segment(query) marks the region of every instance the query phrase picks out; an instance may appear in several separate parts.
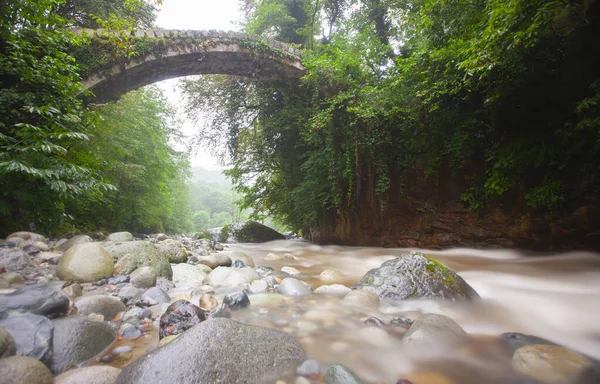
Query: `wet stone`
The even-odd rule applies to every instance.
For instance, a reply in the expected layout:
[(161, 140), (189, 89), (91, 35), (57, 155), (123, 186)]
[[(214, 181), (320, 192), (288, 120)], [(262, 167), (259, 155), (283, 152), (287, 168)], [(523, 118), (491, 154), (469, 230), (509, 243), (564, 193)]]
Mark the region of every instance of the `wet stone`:
[(266, 266), (260, 266), (255, 269), (258, 274), (260, 277), (264, 277), (270, 274), (273, 270), (273, 268)]
[(80, 297), (83, 293), (83, 287), (79, 284), (72, 284), (62, 289), (62, 292), (71, 297), (71, 298), (75, 298)]
[(178, 300), (169, 306), (166, 311), (161, 317), (160, 320), (159, 337), (163, 338), (169, 335), (174, 335), (182, 333), (188, 329), (206, 320), (205, 312), (200, 308), (186, 300)]
[(96, 365), (98, 366), (91, 366), (73, 369), (69, 370), (55, 378), (54, 384), (113, 384), (121, 370), (110, 366)]
[(352, 371), (340, 364), (337, 364), (330, 367), (327, 371), (324, 377), (327, 384), (361, 384), (360, 379)]
[(297, 279), (293, 278), (285, 278), (277, 288), (278, 292), (286, 296), (298, 297), (301, 296), (309, 296), (312, 292), (311, 288), (301, 281)]
[(62, 288), (62, 282), (56, 283), (43, 283), (25, 287), (8, 294), (0, 295), (0, 312), (4, 312), (10, 310), (18, 310), (31, 312), (40, 315), (52, 318), (57, 317), (67, 312), (69, 308), (69, 298), (59, 290)]
[(222, 303), (220, 306), (212, 310), (209, 315), (210, 318), (231, 318), (232, 316), (232, 312), (228, 305)]
[(319, 363), (315, 360), (310, 359), (305, 361), (297, 368), (296, 373), (299, 375), (307, 377), (316, 378), (317, 378), (320, 373), (320, 368)]
[(141, 330), (134, 326), (128, 326), (122, 333), (122, 338), (126, 340), (135, 340), (142, 336), (143, 334)]
[(51, 321), (46, 317), (26, 312), (15, 311), (11, 310), (0, 313), (0, 326), (4, 327), (12, 336), (14, 340), (16, 348), (16, 354), (31, 357), (41, 361), (49, 367), (52, 359), (53, 335), (54, 327)]
[(343, 285), (339, 284), (333, 284), (331, 285), (324, 285), (317, 288), (314, 292), (318, 294), (322, 294), (334, 296), (339, 297), (343, 297), (351, 291), (351, 289)]
[(33, 358), (24, 356), (12, 356), (0, 360), (0, 377), (3, 383), (10, 384), (53, 384), (54, 381), (51, 373), (45, 365)]
[(223, 302), (225, 304), (232, 310), (234, 310), (248, 307), (250, 305), (250, 301), (245, 291), (239, 291), (234, 293), (229, 294), (224, 297)]
[(107, 280), (108, 284), (110, 284), (114, 285), (128, 283), (130, 280), (130, 276), (115, 276), (113, 277), (112, 277)]
[(550, 341), (536, 336), (513, 332), (504, 333), (500, 336), (500, 340), (505, 347), (509, 350), (510, 355), (513, 355), (516, 350), (524, 346), (533, 344), (540, 345), (558, 345)]
[(234, 268), (244, 268), (245, 266), (244, 262), (243, 261), (238, 259), (233, 262), (231, 266)]
[(384, 323), (379, 319), (375, 317), (369, 317), (371, 318), (367, 318), (364, 322), (366, 325), (373, 326), (380, 328), (384, 327)]
[(410, 328), (414, 321), (412, 319), (405, 317), (396, 317), (391, 320), (391, 324), (400, 326), (406, 329)]
[(162, 303), (168, 303), (171, 299), (170, 297), (165, 291), (158, 287), (154, 287), (147, 290), (143, 293), (139, 299), (139, 304), (146, 306), (151, 306)]
[(95, 313), (103, 315), (105, 319), (110, 320), (114, 318), (118, 314), (125, 311), (126, 307), (119, 298), (103, 295), (91, 295), (79, 297), (74, 301), (78, 309), (78, 313), (84, 315)]
[(40, 251), (40, 250), (34, 246), (32, 245), (28, 245), (24, 247), (23, 248), (23, 252), (30, 256), (34, 256), (41, 252)]
[(13, 337), (4, 327), (0, 326), (0, 358), (3, 358), (15, 355), (16, 353), (16, 346), (15, 341)]
[(220, 253), (216, 255), (217, 261), (218, 259), (219, 266), (227, 267), (232, 266), (232, 261), (230, 257), (225, 254)]
[(16, 272), (8, 272), (1, 274), (0, 277), (1, 278), (5, 280), (10, 284), (23, 284), (25, 281), (22, 275)]

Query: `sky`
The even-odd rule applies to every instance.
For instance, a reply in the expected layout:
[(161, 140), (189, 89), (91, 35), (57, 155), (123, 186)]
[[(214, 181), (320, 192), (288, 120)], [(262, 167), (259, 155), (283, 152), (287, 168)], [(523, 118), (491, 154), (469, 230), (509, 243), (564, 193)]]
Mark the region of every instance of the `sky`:
[[(156, 22), (158, 28), (188, 30), (238, 30), (236, 23), (239, 18), (238, 0), (165, 0), (159, 10)], [(193, 135), (195, 129), (193, 124), (186, 117), (181, 107), (182, 103), (181, 97), (174, 87), (179, 79), (170, 79), (157, 84), (165, 93), (171, 103), (179, 109), (179, 115), (185, 118), (183, 129), (186, 135)], [(222, 168), (212, 156), (202, 148), (198, 148), (197, 154), (190, 159), (193, 166), (201, 166), (207, 169), (218, 169)]]

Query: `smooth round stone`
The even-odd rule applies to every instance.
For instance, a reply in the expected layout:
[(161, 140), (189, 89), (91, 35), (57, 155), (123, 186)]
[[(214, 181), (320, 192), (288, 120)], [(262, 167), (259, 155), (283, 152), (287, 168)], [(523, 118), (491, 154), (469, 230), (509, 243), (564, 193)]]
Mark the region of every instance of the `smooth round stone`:
[(53, 376), (46, 366), (39, 361), (33, 358), (24, 356), (13, 356), (1, 359), (0, 360), (0, 377), (3, 384), (53, 384)]
[(23, 284), (25, 281), (21, 274), (20, 274), (16, 272), (8, 272), (0, 274), (0, 278), (4, 279), (6, 281), (10, 284)]
[(32, 245), (40, 251), (44, 252), (50, 250), (50, 248), (47, 243), (41, 241), (37, 241), (32, 244)]
[(319, 277), (320, 281), (331, 282), (336, 282), (344, 279), (345, 275), (341, 272), (336, 270), (330, 269), (329, 269), (322, 271)]
[(223, 251), (224, 249), (224, 245), (220, 243), (216, 243), (218, 244), (215, 244), (214, 249), (218, 251)]
[(118, 296), (120, 298), (128, 302), (134, 299), (136, 299), (142, 295), (144, 291), (142, 289), (136, 288), (131, 285), (125, 285), (119, 289)]
[(533, 344), (524, 346), (515, 351), (512, 361), (513, 368), (518, 372), (526, 376), (548, 384), (558, 384), (571, 383), (586, 370), (592, 368), (592, 362), (585, 357), (575, 352), (560, 346), (550, 345)]
[(245, 266), (254, 268), (255, 264), (252, 258), (245, 252), (227, 252), (226, 255), (229, 256), (233, 263), (236, 260), (241, 260), (244, 264)]
[(42, 235), (31, 232), (25, 231), (18, 231), (20, 232), (16, 232), (9, 234), (6, 238), (6, 240), (10, 240), (14, 242), (15, 238), (20, 238), (24, 240), (33, 242), (40, 241), (44, 242), (48, 240)]
[(380, 303), (379, 297), (374, 293), (368, 291), (358, 290), (353, 290), (345, 295), (342, 301), (343, 304), (346, 305), (359, 308), (368, 311), (378, 311)]
[(281, 271), (289, 274), (290, 275), (296, 275), (300, 274), (300, 271), (293, 267), (287, 266), (281, 268)]
[(54, 355), (52, 363), (52, 371), (56, 373), (60, 372), (70, 366), (77, 365), (92, 358), (109, 346), (116, 340), (116, 333), (108, 323), (91, 320), (84, 316), (77, 315), (59, 319), (54, 321), (53, 349)]
[(177, 283), (188, 282), (193, 282), (201, 284), (205, 281), (207, 277), (207, 273), (204, 272), (201, 266), (209, 268), (209, 267), (201, 264), (195, 265), (182, 263), (172, 265), (173, 273), (173, 282)]
[(168, 303), (171, 299), (169, 295), (165, 291), (158, 287), (152, 287), (144, 292), (141, 296), (140, 299), (152, 305), (164, 303)]
[(208, 266), (204, 264), (196, 264), (195, 267), (203, 272), (208, 275), (210, 273), (214, 270)]
[(219, 260), (214, 256), (198, 256), (197, 259), (199, 264), (203, 264), (208, 266), (213, 270), (219, 267)]
[(186, 261), (188, 257), (187, 250), (177, 241), (173, 239), (167, 239), (156, 244), (156, 246), (165, 258), (167, 258), (170, 263), (182, 263)]
[(256, 280), (251, 283), (250, 283), (248, 288), (249, 292), (255, 294), (260, 293), (264, 293), (268, 290), (269, 286), (269, 285), (266, 280), (260, 279), (262, 280)]
[(218, 307), (219, 303), (218, 301), (213, 295), (209, 294), (205, 294), (200, 297), (199, 302), (199, 307), (205, 310), (209, 311), (217, 307)]
[(72, 369), (61, 374), (55, 378), (54, 384), (112, 384), (122, 370), (109, 366), (96, 365), (98, 366), (91, 366), (80, 368)]
[(172, 279), (172, 270), (171, 265), (156, 246), (148, 241), (129, 241), (125, 242), (106, 242), (102, 243), (103, 246), (115, 260), (118, 260), (115, 266), (114, 275), (127, 275), (131, 273), (141, 266), (147, 266), (151, 267), (156, 271), (157, 275), (168, 279)]
[(15, 341), (13, 337), (5, 328), (0, 326), (0, 358), (6, 358), (4, 357), (14, 356), (16, 352), (16, 346)]
[(225, 304), (232, 310), (240, 309), (248, 307), (250, 305), (250, 301), (245, 291), (239, 291), (226, 295), (223, 300), (223, 304)]
[(121, 300), (115, 297), (102, 295), (98, 294), (99, 295), (93, 295), (83, 296), (75, 299), (75, 304), (78, 309), (78, 313), (82, 315), (89, 315), (94, 313), (103, 315), (106, 320), (111, 320), (117, 316), (120, 312), (124, 312), (126, 309), (125, 305), (121, 301)]
[(278, 292), (286, 296), (291, 296), (296, 297), (307, 296), (311, 294), (312, 292), (311, 288), (301, 281), (294, 278), (289, 277), (284, 279), (280, 284), (277, 289)]
[(112, 233), (107, 236), (106, 241), (119, 242), (133, 241), (134, 237), (133, 236), (130, 232), (115, 232), (117, 233)]
[(446, 316), (437, 314), (427, 313), (421, 318), (415, 321), (407, 332), (402, 340), (406, 344), (418, 345), (426, 347), (437, 348), (460, 345), (469, 341), (469, 337), (465, 331), (453, 320)]
[(137, 269), (130, 274), (130, 281), (133, 286), (139, 288), (150, 288), (156, 285), (157, 275), (153, 268), (146, 266), (144, 266)]
[(98, 243), (81, 243), (70, 247), (63, 255), (58, 264), (57, 271), (57, 275), (61, 280), (77, 282), (94, 282), (101, 279), (110, 277), (113, 273), (114, 267), (113, 257)]
[(282, 260), (283, 258), (283, 256), (276, 254), (272, 253), (268, 253), (265, 258), (265, 260)]
[(318, 294), (322, 294), (334, 296), (339, 297), (343, 297), (348, 294), (351, 290), (350, 288), (340, 284), (334, 284), (332, 285), (323, 285), (317, 288), (314, 292)]
[(210, 286), (215, 286), (236, 287), (253, 281), (260, 278), (254, 269), (249, 267), (242, 268), (220, 267), (214, 270), (208, 275), (207, 282)]
[(217, 258), (219, 265), (219, 266), (228, 267), (232, 265), (232, 261), (230, 257), (227, 255), (222, 253), (218, 253), (214, 256)]
[(6, 344), (4, 353), (10, 355), (12, 351), (10, 339), (14, 343), (15, 351), (11, 354), (16, 355), (32, 357), (48, 365), (52, 362), (52, 340), (54, 328), (52, 323), (47, 317), (33, 314), (29, 312), (9, 310), (7, 311), (0, 311), (0, 324), (8, 332), (10, 337), (6, 339)]
[(335, 364), (329, 368), (324, 376), (326, 384), (361, 384), (360, 379), (352, 371), (340, 364)]

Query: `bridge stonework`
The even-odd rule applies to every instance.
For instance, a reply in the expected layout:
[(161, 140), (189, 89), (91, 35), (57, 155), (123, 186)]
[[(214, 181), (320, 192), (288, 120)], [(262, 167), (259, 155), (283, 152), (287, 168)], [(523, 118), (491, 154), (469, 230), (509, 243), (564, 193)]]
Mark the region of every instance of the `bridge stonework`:
[[(153, 83), (172, 78), (203, 74), (220, 74), (259, 78), (269, 81), (298, 78), (304, 73), (299, 50), (277, 41), (237, 32), (174, 30), (143, 30), (133, 32), (132, 39), (143, 39), (152, 43), (160, 43), (160, 52), (155, 51), (115, 62), (111, 67), (91, 72), (82, 82), (85, 88), (93, 92), (94, 96), (87, 98), (87, 102), (100, 103), (116, 100), (125, 93)], [(107, 32), (96, 30), (80, 30), (79, 33), (92, 37), (102, 38)]]

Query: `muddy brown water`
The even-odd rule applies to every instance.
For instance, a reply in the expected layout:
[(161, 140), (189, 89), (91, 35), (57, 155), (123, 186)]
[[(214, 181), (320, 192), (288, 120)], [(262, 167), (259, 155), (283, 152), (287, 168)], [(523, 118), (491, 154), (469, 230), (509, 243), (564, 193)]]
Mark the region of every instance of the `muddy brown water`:
[[(458, 383), (506, 382), (512, 378), (509, 360), (497, 341), (497, 336), (505, 332), (520, 332), (545, 338), (600, 360), (600, 254), (585, 252), (573, 252), (558, 254), (535, 254), (509, 250), (452, 249), (443, 251), (420, 250), (460, 274), (481, 295), (481, 300), (469, 303), (443, 303), (425, 300), (414, 300), (382, 305), (379, 311), (369, 308), (349, 307), (337, 298), (315, 294), (302, 298), (283, 298), (272, 302), (256, 299), (248, 309), (234, 312), (233, 318), (242, 322), (279, 329), (291, 334), (301, 342), (309, 357), (318, 360), (324, 367), (336, 363), (341, 363), (353, 370), (365, 381), (375, 383), (394, 383), (401, 377), (412, 372), (441, 372)], [(336, 282), (348, 286), (356, 283), (370, 269), (379, 267), (383, 262), (413, 250), (360, 247), (321, 246), (302, 241), (291, 240), (257, 244), (234, 244), (225, 250), (248, 252), (257, 266), (266, 265), (278, 270), (287, 265), (316, 277), (303, 279), (314, 287), (325, 284), (316, 278), (325, 269), (335, 269), (346, 275)], [(443, 346), (421, 349), (402, 345), (400, 333), (388, 328), (367, 327), (363, 322), (372, 315), (387, 323), (396, 316), (416, 317), (429, 312), (444, 314), (455, 320), (474, 339), (470, 345), (454, 351)], [(200, 286), (179, 284), (170, 294), (188, 295), (191, 301), (198, 304)], [(135, 357), (156, 346), (156, 337), (150, 335), (132, 344)], [(269, 260), (268, 253), (294, 255), (295, 259)], [(113, 361), (112, 365), (124, 367), (126, 361)]]

